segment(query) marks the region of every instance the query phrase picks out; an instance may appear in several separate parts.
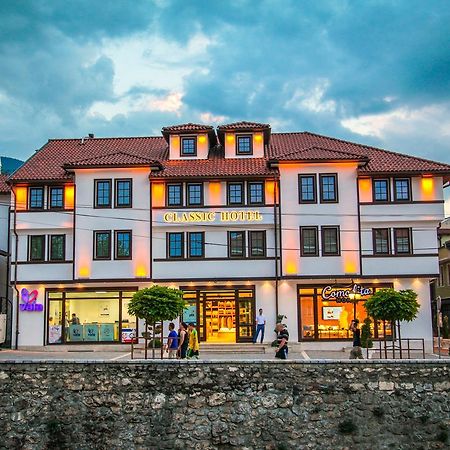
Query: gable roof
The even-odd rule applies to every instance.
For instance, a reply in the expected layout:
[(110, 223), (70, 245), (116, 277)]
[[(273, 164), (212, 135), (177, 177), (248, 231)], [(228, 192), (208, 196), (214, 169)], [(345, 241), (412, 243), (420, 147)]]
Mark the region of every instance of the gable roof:
[(8, 179), (8, 175), (6, 174), (0, 174), (0, 194), (6, 194), (10, 192), (10, 186), (6, 183)]
[(67, 163), (62, 166), (66, 169), (82, 168), (107, 167), (117, 167), (140, 166), (148, 166), (155, 162), (148, 158), (120, 151), (109, 154), (97, 156), (98, 157), (84, 159)]
[(209, 131), (213, 130), (213, 127), (209, 125), (201, 124), (189, 123), (185, 123), (187, 124), (182, 124), (169, 126), (165, 127), (162, 128), (162, 132), (174, 133), (185, 132), (192, 132)]
[(238, 121), (240, 122), (236, 122), (228, 124), (224, 124), (217, 127), (218, 131), (227, 130), (235, 130), (239, 131), (259, 129), (264, 129), (271, 128), (270, 124), (266, 124), (246, 121)]
[(277, 159), (280, 161), (338, 161), (342, 160), (347, 161), (363, 161), (367, 162), (368, 158), (365, 156), (359, 155), (352, 153), (318, 147), (314, 146), (306, 149), (298, 149), (291, 152), (280, 155)]

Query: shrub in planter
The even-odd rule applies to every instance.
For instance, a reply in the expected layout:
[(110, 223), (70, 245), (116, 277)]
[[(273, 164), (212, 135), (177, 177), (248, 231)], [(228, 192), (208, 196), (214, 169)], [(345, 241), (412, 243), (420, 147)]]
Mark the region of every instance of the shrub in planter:
[(370, 318), (366, 318), (361, 328), (361, 346), (364, 348), (372, 348), (373, 346), (372, 334), (371, 329), (372, 320)]

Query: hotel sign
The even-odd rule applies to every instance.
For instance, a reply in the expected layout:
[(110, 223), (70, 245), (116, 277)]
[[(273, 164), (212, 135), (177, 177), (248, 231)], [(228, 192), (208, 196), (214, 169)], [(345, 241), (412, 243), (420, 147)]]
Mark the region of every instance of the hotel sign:
[(228, 211), (206, 212), (197, 211), (178, 213), (180, 212), (166, 212), (163, 216), (163, 221), (166, 223), (195, 223), (204, 222), (211, 223), (220, 222), (224, 223), (237, 222), (257, 222), (263, 220), (263, 216), (259, 211), (253, 210), (242, 210), (240, 211)]
[(358, 295), (359, 298), (369, 296), (373, 294), (374, 292), (373, 288), (365, 287), (359, 284), (355, 284), (352, 286), (343, 287), (329, 286), (325, 286), (322, 290), (322, 296), (323, 300), (330, 300), (334, 301), (338, 303), (345, 303), (352, 302), (352, 297), (356, 300)]
[(20, 304), (20, 310), (25, 311), (38, 312), (43, 311), (43, 305), (38, 303), (37, 304), (38, 291), (36, 290), (29, 291), (24, 287), (21, 291), (21, 296), (22, 304)]

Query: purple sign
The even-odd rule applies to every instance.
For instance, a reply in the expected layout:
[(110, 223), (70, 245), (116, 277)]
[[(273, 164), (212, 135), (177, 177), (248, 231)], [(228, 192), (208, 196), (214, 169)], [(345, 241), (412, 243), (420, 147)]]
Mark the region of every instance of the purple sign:
[(21, 297), (22, 303), (20, 306), (20, 310), (23, 311), (43, 311), (43, 305), (41, 304), (36, 303), (38, 295), (38, 291), (36, 290), (28, 291), (28, 289), (24, 288), (21, 291)]

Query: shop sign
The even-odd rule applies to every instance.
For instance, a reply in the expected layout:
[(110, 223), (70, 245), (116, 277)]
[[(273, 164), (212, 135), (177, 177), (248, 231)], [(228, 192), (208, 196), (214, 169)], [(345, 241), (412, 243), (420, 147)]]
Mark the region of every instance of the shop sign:
[(322, 292), (322, 296), (323, 300), (332, 300), (338, 303), (351, 303), (352, 301), (350, 295), (353, 294), (358, 295), (361, 297), (369, 296), (373, 294), (373, 288), (365, 287), (358, 284), (354, 284), (353, 286), (342, 287), (330, 286), (330, 285), (323, 288)]
[(255, 222), (264, 220), (262, 214), (256, 210), (252, 210), (248, 211), (229, 211), (207, 212), (196, 211), (180, 213), (176, 212), (168, 212), (164, 214), (163, 219), (164, 223), (184, 223), (207, 222), (211, 223), (216, 222), (228, 223), (231, 222)]
[(36, 290), (29, 291), (24, 287), (21, 291), (21, 298), (22, 304), (20, 304), (20, 311), (43, 311), (43, 304), (36, 303), (38, 295), (38, 291)]

